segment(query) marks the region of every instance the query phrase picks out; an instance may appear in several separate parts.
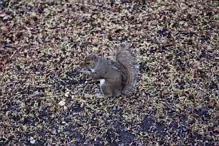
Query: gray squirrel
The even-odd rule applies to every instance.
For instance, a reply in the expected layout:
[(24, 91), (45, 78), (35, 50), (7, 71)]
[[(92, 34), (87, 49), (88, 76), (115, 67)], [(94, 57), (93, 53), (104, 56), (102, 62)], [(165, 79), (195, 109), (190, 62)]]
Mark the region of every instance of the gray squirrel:
[(104, 96), (109, 97), (111, 96), (116, 97), (121, 95), (122, 94), (128, 95), (134, 92), (137, 78), (137, 73), (136, 62), (135, 58), (128, 49), (127, 47), (118, 50), (116, 54), (116, 60), (114, 61), (110, 59), (107, 59), (97, 55), (98, 54), (92, 54), (88, 55), (80, 65), (82, 69), (80, 72), (90, 75), (94, 80), (99, 80), (100, 82), (100, 89)]

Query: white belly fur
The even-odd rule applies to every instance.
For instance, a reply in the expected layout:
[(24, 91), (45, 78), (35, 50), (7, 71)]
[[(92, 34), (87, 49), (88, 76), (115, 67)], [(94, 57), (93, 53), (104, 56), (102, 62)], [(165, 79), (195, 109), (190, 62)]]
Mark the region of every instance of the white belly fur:
[(96, 69), (91, 69), (91, 73), (92, 71), (94, 74), (95, 70)]
[(105, 81), (105, 79), (101, 79), (99, 80), (100, 82), (100, 89), (103, 95), (102, 86), (104, 85)]

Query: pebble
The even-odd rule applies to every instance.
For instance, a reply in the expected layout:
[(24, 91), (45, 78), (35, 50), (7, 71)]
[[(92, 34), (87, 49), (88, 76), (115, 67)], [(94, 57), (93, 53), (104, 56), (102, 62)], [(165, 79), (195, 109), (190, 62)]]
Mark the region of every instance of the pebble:
[(65, 101), (63, 100), (58, 103), (60, 106), (64, 106), (65, 105)]
[(36, 140), (32, 137), (30, 137), (30, 142), (31, 144), (35, 144)]

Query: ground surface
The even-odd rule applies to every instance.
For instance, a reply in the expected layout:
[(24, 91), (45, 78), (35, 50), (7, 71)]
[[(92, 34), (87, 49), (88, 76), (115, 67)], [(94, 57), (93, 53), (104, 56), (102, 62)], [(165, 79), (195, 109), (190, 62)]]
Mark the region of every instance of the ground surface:
[[(0, 1), (0, 120), (0, 145), (31, 145), (51, 145), (55, 144), (64, 145), (199, 145), (219, 145), (219, 80), (219, 51), (218, 47), (219, 37), (219, 1), (195, 0), (188, 1), (184, 0), (173, 1), (169, 0), (147, 0), (145, 6), (141, 3), (125, 3), (115, 4), (88, 3), (64, 1), (60, 2), (53, 2), (53, 0), (31, 1), (20, 1), (10, 0), (10, 2)], [(111, 54), (123, 41), (132, 44), (132, 51), (136, 55), (140, 68), (139, 82), (136, 94), (130, 97), (123, 96), (118, 98), (103, 98), (96, 96), (99, 92), (98, 84), (88, 77), (75, 72), (81, 60), (91, 52), (98, 53), (108, 58)]]

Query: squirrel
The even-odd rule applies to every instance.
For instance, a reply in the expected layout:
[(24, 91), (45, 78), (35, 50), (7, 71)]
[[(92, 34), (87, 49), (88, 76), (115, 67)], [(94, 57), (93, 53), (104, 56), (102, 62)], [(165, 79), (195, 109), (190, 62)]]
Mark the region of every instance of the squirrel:
[(116, 56), (116, 60), (114, 61), (110, 59), (107, 59), (97, 55), (98, 54), (91, 54), (87, 56), (81, 64), (80, 67), (81, 65), (82, 70), (79, 71), (82, 73), (87, 74), (92, 77), (92, 79), (101, 81), (100, 82), (100, 89), (103, 95), (107, 97), (112, 97), (110, 96), (116, 97), (120, 96), (122, 94), (128, 95), (134, 92), (137, 78), (137, 70), (135, 57), (131, 54), (130, 50), (126, 47), (125, 48), (121, 48), (117, 51)]

